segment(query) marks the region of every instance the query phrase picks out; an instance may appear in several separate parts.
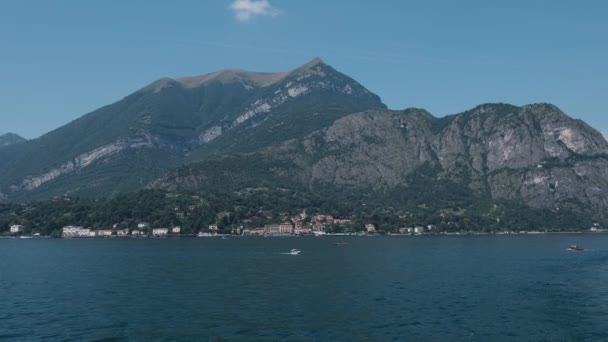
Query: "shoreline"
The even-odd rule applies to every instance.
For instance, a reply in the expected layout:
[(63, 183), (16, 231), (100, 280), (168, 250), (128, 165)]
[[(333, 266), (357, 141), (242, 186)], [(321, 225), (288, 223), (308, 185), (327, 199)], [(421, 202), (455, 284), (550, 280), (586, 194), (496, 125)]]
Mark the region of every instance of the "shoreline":
[(576, 234), (584, 235), (607, 234), (608, 230), (602, 231), (585, 231), (531, 232), (459, 232), (449, 233), (445, 232), (439, 233), (411, 234), (340, 234), (306, 235), (223, 235), (199, 236), (195, 234), (167, 236), (117, 236), (95, 237), (62, 237), (40, 236), (0, 236), (0, 239), (17, 239), (21, 240), (42, 239), (88, 240), (121, 239), (154, 239), (158, 240), (167, 239), (171, 239), (198, 238), (202, 239), (259, 238), (289, 238), (312, 237), (320, 238), (329, 237), (345, 237), (349, 238), (356, 237), (364, 238), (383, 237), (416, 237), (469, 236), (532, 236), (541, 235)]

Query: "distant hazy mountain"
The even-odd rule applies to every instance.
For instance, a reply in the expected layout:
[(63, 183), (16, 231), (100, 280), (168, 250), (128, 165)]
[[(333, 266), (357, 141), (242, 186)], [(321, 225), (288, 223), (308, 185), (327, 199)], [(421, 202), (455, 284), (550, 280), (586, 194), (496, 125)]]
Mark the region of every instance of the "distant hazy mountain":
[(7, 134), (0, 135), (0, 148), (15, 144), (21, 143), (26, 141), (26, 139), (14, 133), (5, 133)]
[(269, 184), (285, 187), (298, 187), (306, 191), (322, 191), (327, 188), (390, 196), (389, 205), (402, 201), (418, 206), (433, 205), (451, 197), (451, 205), (466, 206), (474, 199), (489, 201), (510, 201), (534, 208), (602, 213), (608, 210), (608, 144), (601, 134), (581, 121), (570, 118), (553, 105), (538, 104), (521, 107), (502, 104), (485, 104), (463, 113), (438, 119), (422, 109), (410, 109), (403, 111), (372, 111), (349, 115), (301, 139), (296, 139), (251, 154), (220, 158), (182, 167), (154, 183), (154, 187), (170, 190), (209, 191), (218, 187), (235, 190)]
[(386, 108), (377, 95), (371, 93), (357, 82), (329, 66), (319, 59), (315, 59), (293, 71), (278, 73), (256, 73), (239, 70), (226, 70), (196, 77), (174, 79), (163, 78), (113, 104), (103, 107), (37, 139), (0, 149), (0, 198), (13, 199), (42, 198), (58, 194), (73, 193), (95, 196), (139, 189), (172, 168), (193, 160), (203, 159), (210, 154), (243, 152), (252, 151), (291, 139), (303, 137), (350, 113), (361, 111)]

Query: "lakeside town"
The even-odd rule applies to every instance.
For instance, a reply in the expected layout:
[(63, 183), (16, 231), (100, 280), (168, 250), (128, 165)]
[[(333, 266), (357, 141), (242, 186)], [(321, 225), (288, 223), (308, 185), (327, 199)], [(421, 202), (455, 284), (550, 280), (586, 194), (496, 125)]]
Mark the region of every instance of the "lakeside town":
[[(90, 227), (74, 226), (66, 226), (61, 229), (60, 235), (52, 237), (71, 238), (106, 238), (123, 237), (142, 238), (151, 237), (155, 238), (170, 237), (221, 237), (230, 235), (235, 236), (344, 236), (348, 235), (359, 236), (392, 235), (410, 236), (431, 235), (484, 235), (491, 234), (500, 235), (523, 234), (540, 234), (549, 233), (548, 231), (532, 230), (508, 230), (493, 232), (465, 231), (452, 232), (438, 231), (436, 227), (432, 225), (399, 228), (396, 232), (387, 233), (378, 229), (377, 225), (373, 223), (366, 223), (363, 231), (352, 230), (353, 220), (349, 218), (335, 218), (331, 215), (323, 214), (309, 216), (303, 211), (301, 214), (291, 216), (282, 223), (268, 224), (258, 227), (237, 226), (227, 231), (216, 224), (211, 224), (197, 232), (185, 232), (180, 226), (166, 227), (154, 227), (146, 222), (140, 222), (132, 228), (121, 228), (118, 224), (114, 224), (112, 228), (104, 229), (95, 229)], [(27, 227), (19, 224), (12, 224), (9, 229), (9, 234), (3, 237), (30, 238), (42, 238), (50, 236), (44, 236), (39, 233), (28, 233)], [(595, 233), (605, 232), (597, 222), (586, 232)], [(329, 228), (336, 226), (341, 227), (339, 232)], [(586, 231), (575, 231), (579, 233)]]

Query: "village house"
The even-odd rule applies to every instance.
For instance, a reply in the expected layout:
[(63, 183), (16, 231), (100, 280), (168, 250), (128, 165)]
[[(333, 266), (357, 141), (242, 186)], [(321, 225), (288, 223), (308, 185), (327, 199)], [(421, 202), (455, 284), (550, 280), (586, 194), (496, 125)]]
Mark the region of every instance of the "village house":
[(376, 226), (373, 224), (367, 224), (366, 223), (365, 228), (368, 234), (369, 233), (375, 233), (376, 231)]
[(80, 226), (67, 226), (62, 228), (62, 236), (65, 237), (91, 237), (92, 233), (94, 237), (95, 232), (90, 229), (86, 228), (86, 229)]
[(171, 233), (176, 234), (180, 234), (181, 232), (181, 227), (177, 226), (175, 228), (174, 226), (171, 230)]
[(98, 230), (96, 234), (99, 237), (109, 237), (113, 235), (113, 231), (111, 230)]
[(289, 234), (287, 235), (293, 234), (293, 225), (290, 223), (284, 223), (279, 225), (279, 234), (285, 235), (283, 234)]
[(117, 235), (120, 236), (125, 236), (129, 235), (129, 230), (128, 228), (126, 229), (117, 230)]
[(312, 226), (312, 230), (316, 232), (321, 232), (325, 230), (325, 225), (321, 223), (314, 223)]
[(234, 227), (231, 232), (234, 235), (241, 235), (243, 231), (243, 226), (239, 226), (241, 227)]
[(405, 228), (400, 228), (399, 231), (400, 234), (413, 234), (414, 232), (414, 228), (408, 227), (403, 227)]
[(165, 236), (168, 234), (169, 230), (168, 228), (154, 228), (152, 231), (152, 235), (155, 236)]
[(312, 221), (315, 222), (319, 223), (321, 222), (325, 222), (326, 218), (326, 215), (320, 214), (316, 214), (318, 215), (313, 216)]
[(424, 227), (420, 226), (418, 226), (414, 228), (414, 233), (418, 235), (423, 234), (424, 232)]
[(145, 222), (142, 222), (138, 223), (137, 227), (140, 229), (144, 229), (149, 228), (149, 223)]
[(244, 229), (242, 233), (243, 235), (254, 236), (261, 236), (265, 235), (266, 231), (264, 227), (259, 227), (261, 228), (248, 229)]
[(294, 234), (299, 235), (305, 235), (312, 234), (312, 229), (309, 227), (303, 227), (301, 224), (300, 226), (296, 226), (296, 227), (294, 230)]
[(208, 229), (212, 232), (217, 232), (219, 229), (217, 224), (212, 224), (208, 226)]
[(131, 235), (134, 236), (141, 236), (145, 235), (145, 232), (141, 230), (133, 230), (132, 232), (131, 230)]
[(264, 230), (265, 228), (265, 233), (269, 235), (279, 235), (280, 233), (280, 225), (278, 224), (272, 224), (268, 225), (265, 225)]
[(22, 233), (24, 231), (25, 227), (22, 225), (11, 225), (10, 228), (10, 233), (16, 234), (18, 233)]

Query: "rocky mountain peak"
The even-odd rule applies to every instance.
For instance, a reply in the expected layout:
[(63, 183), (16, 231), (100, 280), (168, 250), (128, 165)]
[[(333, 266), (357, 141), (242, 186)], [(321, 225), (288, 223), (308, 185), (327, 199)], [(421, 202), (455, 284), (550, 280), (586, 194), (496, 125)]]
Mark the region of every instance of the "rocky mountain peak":
[(272, 72), (256, 72), (239, 69), (225, 69), (197, 76), (193, 76), (176, 78), (165, 77), (158, 80), (145, 87), (144, 89), (156, 92), (168, 87), (177, 86), (181, 86), (185, 88), (195, 88), (207, 85), (213, 82), (219, 82), (222, 84), (228, 84), (237, 82), (242, 84), (245, 88), (250, 89), (258, 87), (267, 87), (275, 84), (291, 76), (297, 76), (305, 73), (309, 73), (325, 76), (320, 70), (321, 67), (330, 67), (323, 61), (318, 56), (305, 64), (290, 71)]

